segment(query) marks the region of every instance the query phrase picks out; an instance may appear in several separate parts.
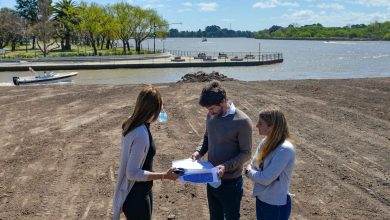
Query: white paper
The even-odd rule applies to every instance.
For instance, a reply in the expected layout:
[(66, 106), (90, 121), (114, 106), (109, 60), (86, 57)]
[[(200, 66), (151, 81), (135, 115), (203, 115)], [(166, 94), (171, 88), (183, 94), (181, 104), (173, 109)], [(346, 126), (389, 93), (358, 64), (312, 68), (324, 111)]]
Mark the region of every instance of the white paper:
[(192, 159), (185, 159), (181, 160), (176, 160), (172, 162), (172, 166), (176, 168), (183, 168), (185, 172), (183, 173), (185, 174), (179, 177), (179, 181), (183, 182), (200, 183), (218, 182), (219, 180), (218, 175), (217, 177), (218, 168), (214, 167), (210, 162), (206, 161), (199, 160), (195, 161), (192, 161)]

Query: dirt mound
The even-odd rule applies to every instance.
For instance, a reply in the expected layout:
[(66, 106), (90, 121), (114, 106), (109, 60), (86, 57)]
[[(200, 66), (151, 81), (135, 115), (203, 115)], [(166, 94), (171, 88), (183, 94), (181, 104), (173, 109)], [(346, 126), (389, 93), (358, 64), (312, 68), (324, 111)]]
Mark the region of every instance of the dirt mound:
[(219, 72), (213, 71), (210, 73), (209, 74), (202, 71), (199, 71), (195, 73), (189, 73), (183, 76), (178, 82), (190, 83), (195, 82), (206, 82), (214, 80), (223, 81), (232, 81), (236, 79), (230, 78), (222, 74), (219, 74)]

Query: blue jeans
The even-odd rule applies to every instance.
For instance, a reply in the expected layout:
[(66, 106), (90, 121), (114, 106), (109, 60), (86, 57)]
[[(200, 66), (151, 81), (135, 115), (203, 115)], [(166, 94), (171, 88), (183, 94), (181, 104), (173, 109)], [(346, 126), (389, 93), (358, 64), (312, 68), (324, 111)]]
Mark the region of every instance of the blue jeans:
[(287, 203), (284, 205), (279, 206), (277, 205), (271, 205), (261, 201), (256, 197), (256, 214), (257, 220), (288, 220), (289, 217), (291, 212), (291, 199), (289, 195), (287, 195)]
[(243, 181), (242, 176), (232, 180), (222, 180), (222, 184), (218, 188), (214, 188), (207, 184), (207, 194), (209, 209), (210, 216), (210, 220), (236, 220), (240, 219), (240, 206), (241, 200), (243, 193)]

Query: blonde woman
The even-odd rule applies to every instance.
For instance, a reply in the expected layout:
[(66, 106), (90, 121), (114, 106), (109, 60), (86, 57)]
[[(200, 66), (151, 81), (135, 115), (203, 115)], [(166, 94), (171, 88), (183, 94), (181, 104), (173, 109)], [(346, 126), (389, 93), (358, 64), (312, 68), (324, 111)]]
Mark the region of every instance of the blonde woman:
[(258, 122), (256, 126), (258, 128), (259, 134), (265, 136), (260, 143), (254, 156), (250, 164), (246, 167), (245, 172), (246, 176), (254, 182), (253, 196), (256, 196), (256, 212), (257, 220), (287, 220), (291, 212), (291, 199), (289, 193), (289, 187), (291, 180), (292, 173), (295, 163), (295, 150), (293, 145), (290, 141), (290, 136), (285, 116), (280, 110), (267, 110), (260, 113)]
[(150, 124), (157, 120), (162, 109), (162, 99), (159, 91), (154, 87), (150, 85), (144, 88), (138, 96), (133, 114), (126, 120), (122, 123), (122, 148), (118, 174), (116, 187), (113, 202), (113, 219), (118, 220), (122, 211), (123, 211), (127, 219), (142, 220), (150, 220), (152, 215), (152, 188), (154, 180), (164, 179), (175, 180), (179, 177), (173, 172), (174, 167), (165, 172), (153, 172), (153, 158), (156, 153), (156, 148), (149, 128)]

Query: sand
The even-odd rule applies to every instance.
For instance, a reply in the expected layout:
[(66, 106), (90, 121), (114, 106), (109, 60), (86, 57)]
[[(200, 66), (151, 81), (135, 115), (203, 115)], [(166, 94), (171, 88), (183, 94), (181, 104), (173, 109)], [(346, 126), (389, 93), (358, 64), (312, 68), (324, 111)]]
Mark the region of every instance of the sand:
[[(143, 85), (69, 85), (53, 86), (0, 87), (0, 219), (110, 219), (113, 193), (120, 152), (120, 122), (131, 113), (137, 95)], [(390, 78), (371, 79), (279, 81), (247, 82), (238, 81), (224, 82), (229, 98), (255, 122), (259, 111), (267, 106), (277, 106), (285, 112), (297, 145), (297, 162), (290, 191), (294, 194), (291, 219), (390, 219)], [(162, 171), (169, 168), (172, 160), (189, 157), (201, 139), (205, 126), (204, 122), (206, 110), (197, 105), (199, 92), (205, 83), (158, 84), (165, 101), (165, 108), (169, 116), (168, 124), (152, 124), (152, 130), (157, 147), (157, 154), (155, 158), (155, 170)], [(205, 185), (186, 184), (165, 180), (155, 181), (153, 190), (154, 194), (153, 219), (209, 219)], [(252, 183), (244, 178), (244, 195), (241, 206), (242, 219), (255, 219), (255, 200), (251, 197)], [(260, 137), (253, 126), (253, 150), (257, 145)]]

